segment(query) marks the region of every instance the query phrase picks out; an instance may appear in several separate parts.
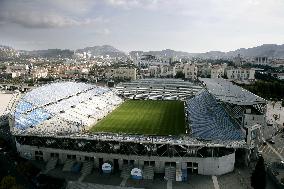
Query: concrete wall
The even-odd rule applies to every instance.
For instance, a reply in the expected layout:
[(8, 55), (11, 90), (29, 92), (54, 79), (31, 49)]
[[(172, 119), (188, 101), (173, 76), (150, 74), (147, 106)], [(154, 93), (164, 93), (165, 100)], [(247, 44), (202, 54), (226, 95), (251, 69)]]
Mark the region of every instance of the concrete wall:
[(233, 154), (229, 154), (229, 155), (216, 158), (203, 158), (200, 164), (199, 165), (198, 173), (204, 175), (220, 175), (225, 174), (234, 170), (235, 156), (234, 152)]
[(50, 153), (59, 153), (59, 163), (63, 163), (67, 160), (67, 155), (76, 155), (76, 160), (80, 162), (84, 161), (86, 156), (94, 158), (94, 163), (96, 168), (99, 168), (99, 159), (102, 158), (104, 162), (107, 161), (113, 162), (114, 159), (118, 159), (119, 166), (120, 170), (123, 164), (123, 160), (134, 160), (134, 166), (139, 167), (144, 167), (144, 161), (155, 161), (155, 165), (154, 169), (155, 173), (164, 173), (165, 167), (165, 162), (172, 162), (176, 163), (177, 168), (187, 169), (187, 162), (198, 163), (198, 174), (205, 175), (221, 175), (230, 172), (234, 170), (235, 157), (235, 153), (220, 157), (209, 157), (205, 158), (197, 157), (169, 157), (147, 156), (126, 155), (116, 154), (93, 153), (65, 150), (58, 149), (44, 148), (34, 146), (22, 145), (17, 144), (17, 149), (21, 156), (27, 158), (31, 159), (35, 159), (35, 151), (43, 151), (43, 160), (47, 161), (51, 158)]

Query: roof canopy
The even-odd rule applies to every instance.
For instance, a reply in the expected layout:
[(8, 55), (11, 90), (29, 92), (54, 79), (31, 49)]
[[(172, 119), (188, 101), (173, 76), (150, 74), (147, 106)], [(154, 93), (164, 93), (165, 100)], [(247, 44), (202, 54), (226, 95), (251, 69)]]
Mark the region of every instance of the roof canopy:
[(199, 78), (199, 80), (203, 82), (203, 83), (207, 89), (216, 99), (229, 103), (239, 105), (253, 105), (257, 104), (266, 103), (266, 100), (242, 88), (224, 79), (215, 79), (203, 78)]

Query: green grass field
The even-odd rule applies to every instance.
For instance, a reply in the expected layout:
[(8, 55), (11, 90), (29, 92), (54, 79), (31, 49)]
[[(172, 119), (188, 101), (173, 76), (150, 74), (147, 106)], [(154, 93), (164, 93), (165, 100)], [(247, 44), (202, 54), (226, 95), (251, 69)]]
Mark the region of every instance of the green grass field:
[(99, 122), (90, 129), (91, 132), (99, 132), (122, 133), (134, 134), (157, 135), (175, 135), (184, 134), (185, 132), (184, 103), (180, 101), (157, 101), (147, 100), (149, 101), (141, 100), (127, 100), (112, 112)]

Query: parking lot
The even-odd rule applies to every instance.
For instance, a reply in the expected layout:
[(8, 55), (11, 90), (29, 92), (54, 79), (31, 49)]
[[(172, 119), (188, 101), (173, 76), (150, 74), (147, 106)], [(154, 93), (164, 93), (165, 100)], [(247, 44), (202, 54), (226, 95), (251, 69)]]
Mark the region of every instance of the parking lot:
[(280, 132), (282, 133), (279, 133), (273, 137), (273, 143), (269, 142), (266, 142), (266, 144), (261, 144), (263, 145), (259, 146), (259, 151), (263, 156), (265, 158), (266, 162), (281, 161), (281, 156), (284, 157), (284, 139), (283, 137), (284, 133)]

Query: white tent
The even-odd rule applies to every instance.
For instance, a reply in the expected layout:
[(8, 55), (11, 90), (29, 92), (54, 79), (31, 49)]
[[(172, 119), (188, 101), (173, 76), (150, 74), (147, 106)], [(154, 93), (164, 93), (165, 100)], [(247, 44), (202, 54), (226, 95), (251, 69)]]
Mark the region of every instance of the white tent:
[(102, 171), (105, 173), (111, 173), (112, 169), (112, 165), (108, 163), (104, 163), (102, 166)]
[(131, 175), (133, 179), (142, 179), (142, 170), (138, 168), (133, 168), (131, 171)]

